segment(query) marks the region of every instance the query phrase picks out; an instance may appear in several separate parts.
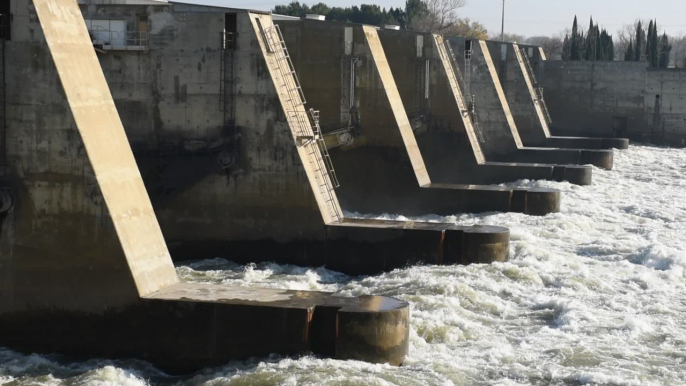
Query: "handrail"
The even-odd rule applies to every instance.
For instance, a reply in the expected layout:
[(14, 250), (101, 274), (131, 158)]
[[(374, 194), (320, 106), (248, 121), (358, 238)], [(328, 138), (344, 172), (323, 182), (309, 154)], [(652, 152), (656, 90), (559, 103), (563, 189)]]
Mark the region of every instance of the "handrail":
[(279, 72), (279, 77), (288, 99), (284, 101), (286, 118), (293, 133), (296, 146), (307, 148), (308, 157), (314, 171), (315, 182), (333, 221), (338, 223), (343, 219), (335, 196), (334, 189), (339, 186), (330, 156), (327, 149), (320, 129), (318, 113), (312, 109), (308, 112), (303, 108), (298, 108), (306, 103), (303, 91), (278, 24), (262, 30), (268, 54), (273, 55)]

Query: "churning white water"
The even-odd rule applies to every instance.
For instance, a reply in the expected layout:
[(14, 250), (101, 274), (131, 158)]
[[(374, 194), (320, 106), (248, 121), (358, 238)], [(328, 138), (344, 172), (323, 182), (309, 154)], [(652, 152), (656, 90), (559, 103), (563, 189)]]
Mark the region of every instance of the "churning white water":
[(424, 219), (461, 223), (501, 225), (511, 228), (511, 262), (486, 266), (429, 266), (413, 267), (373, 277), (351, 277), (322, 268), (312, 269), (274, 264), (241, 266), (219, 258), (178, 267), (182, 279), (190, 281), (333, 291), (343, 296), (376, 294), (400, 297), (412, 303), (411, 353), (402, 367), (313, 358), (270, 358), (232, 363), (183, 378), (170, 377), (139, 361), (93, 361), (73, 363), (51, 356), (26, 356), (0, 349), (0, 384), (37, 385), (185, 384), (196, 385), (570, 385), (602, 384), (619, 385), (686, 385), (686, 163), (686, 150), (636, 146), (615, 155), (615, 171), (594, 170), (594, 186), (582, 187), (562, 183), (522, 181), (514, 185), (552, 187), (564, 191), (562, 212), (544, 217), (530, 217), (518, 214), (465, 215), (443, 218), (429, 216)]

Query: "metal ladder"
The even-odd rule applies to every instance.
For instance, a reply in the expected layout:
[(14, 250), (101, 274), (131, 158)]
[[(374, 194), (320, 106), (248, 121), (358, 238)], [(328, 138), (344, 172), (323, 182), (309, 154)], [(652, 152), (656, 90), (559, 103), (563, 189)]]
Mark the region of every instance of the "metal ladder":
[(0, 147), (0, 175), (2, 175), (7, 162), (7, 143), (6, 145), (7, 137), (6, 100), (6, 72), (5, 68), (6, 44), (5, 40), (7, 31), (9, 30), (9, 26), (4, 23), (8, 20), (0, 14), (0, 27), (2, 35), (0, 35)]
[(220, 66), (220, 111), (224, 111), (224, 118), (225, 124), (230, 121), (233, 121), (235, 108), (234, 103), (234, 64), (235, 38), (235, 34), (226, 32), (220, 33), (221, 43)]
[(308, 112), (302, 107), (306, 102), (301, 86), (278, 24), (264, 29), (263, 36), (267, 46), (267, 51), (274, 57), (279, 73), (280, 80), (287, 93), (287, 98), (285, 102), (286, 117), (293, 132), (297, 147), (306, 147), (309, 161), (315, 172), (315, 179), (333, 221), (339, 223), (342, 219), (342, 215), (339, 210), (334, 191), (339, 185), (331, 158), (326, 148), (319, 124), (319, 113), (312, 109)]
[(520, 57), (525, 66), (526, 70), (530, 77), (534, 91), (534, 100), (541, 106), (548, 124), (552, 123), (552, 119), (543, 95), (543, 88), (539, 86), (538, 81), (533, 70), (533, 67), (530, 61), (528, 54), (526, 53), (526, 49), (523, 47), (519, 49), (520, 53), (519, 57)]
[[(466, 82), (457, 63), (457, 61), (449, 41), (445, 41), (444, 45), (446, 49), (445, 52), (439, 49), (439, 54), (443, 59), (446, 54), (448, 55), (449, 63), (452, 71), (448, 71), (448, 77), (452, 78), (458, 86), (458, 92), (462, 94), (458, 99), (458, 107), (460, 110), (462, 115), (470, 119), (480, 142), (484, 143), (485, 139), (479, 124), (478, 116), (475, 107), (475, 96), (467, 94), (467, 89)], [(464, 95), (468, 95), (469, 101), (465, 104), (464, 99)], [(469, 56), (471, 60), (471, 51), (469, 51)]]

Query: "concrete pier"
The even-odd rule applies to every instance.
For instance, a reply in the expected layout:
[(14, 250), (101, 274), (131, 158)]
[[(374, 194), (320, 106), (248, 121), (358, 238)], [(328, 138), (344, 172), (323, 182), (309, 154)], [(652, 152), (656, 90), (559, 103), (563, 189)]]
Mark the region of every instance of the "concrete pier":
[[(518, 45), (519, 44), (488, 42), (489, 49), (496, 65), (497, 70), (517, 127), (525, 146), (533, 146), (576, 149), (627, 149), (630, 141), (624, 138), (565, 137), (552, 135), (550, 127), (554, 122), (554, 118), (547, 105), (544, 89), (541, 82), (541, 75), (542, 63), (547, 59), (541, 47)], [(589, 131), (589, 135), (594, 133)]]
[[(470, 78), (467, 82), (470, 92), (474, 97), (474, 101), (485, 140), (483, 146), (486, 157), (498, 161), (523, 162), (534, 163), (538, 162), (562, 165), (585, 165), (589, 164), (611, 170), (613, 161), (613, 154), (611, 150), (556, 149), (536, 147), (525, 147), (520, 136), (498, 74), (495, 63), (491, 55), (488, 42), (458, 38), (449, 38), (448, 40), (457, 56), (470, 55)], [(461, 63), (457, 63), (464, 68), (468, 62)]]
[[(425, 163), (382, 45), (375, 28), (355, 24), (333, 23), (310, 20), (276, 21), (283, 32), (291, 56), (300, 76), (302, 88), (314, 107), (320, 110), (319, 121), (325, 136), (345, 132), (353, 141), (332, 147), (329, 151), (341, 186), (336, 191), (343, 207), (350, 211), (364, 213), (381, 209), (386, 212), (414, 215), (436, 214), (445, 215), (464, 212), (505, 211), (521, 211), (527, 214), (542, 215), (559, 210), (559, 191), (532, 189), (515, 193), (514, 189), (501, 187), (473, 185), (433, 180), (434, 172)], [(331, 51), (331, 46), (341, 39), (346, 43), (338, 50)], [(501, 182), (511, 181), (504, 166)], [(528, 193), (544, 199), (540, 200), (526, 200)], [(553, 167), (545, 170), (551, 176)]]
[[(339, 298), (326, 293), (242, 288), (180, 283), (109, 89), (76, 0), (33, 0), (12, 2), (14, 41), (7, 41), (11, 53), (19, 53), (11, 63), (21, 63), (21, 54), (30, 51), (37, 63), (49, 63), (60, 78), (58, 83), (40, 83), (41, 77), (33, 78), (35, 66), (16, 74), (10, 85), (11, 123), (24, 113), (57, 110), (53, 120), (40, 120), (40, 124), (8, 126), (5, 170), (13, 203), (0, 219), (0, 346), (24, 352), (61, 353), (75, 357), (140, 358), (171, 373), (185, 373), (232, 360), (278, 353), (285, 355), (310, 353), (344, 359), (355, 359), (399, 365), (408, 352), (409, 304), (388, 297)], [(40, 28), (27, 35), (30, 20), (40, 21)], [(51, 87), (61, 87), (62, 94), (50, 93)], [(49, 146), (42, 146), (42, 138), (50, 138)], [(481, 245), (474, 238), (469, 245)], [(25, 98), (31, 92), (35, 98)]]
[[(333, 189), (328, 165), (321, 166), (324, 157), (316, 158), (317, 143), (303, 137), (313, 137), (312, 121), (305, 107), (291, 105), (291, 89), (281, 87), (294, 78), (285, 80), (264, 42), (265, 36), (275, 37), (270, 15), (235, 9), (160, 2), (93, 5), (80, 9), (87, 20), (102, 19), (102, 15), (137, 26), (137, 15), (147, 15), (149, 22), (159, 27), (140, 34), (148, 38), (106, 45), (96, 42), (98, 57), (173, 260), (225, 257), (242, 262), (275, 261), (281, 263), (292, 262), (306, 266), (330, 266), (347, 273), (374, 273), (414, 263), (429, 263), (422, 248), (404, 248), (408, 252), (384, 257), (370, 248), (359, 248), (357, 259), (349, 264), (335, 260), (327, 249), (319, 246), (348, 238), (345, 232), (334, 232), (331, 228), (346, 221), (345, 211), (356, 211), (339, 202), (341, 188)], [(59, 207), (83, 205), (81, 184), (60, 188), (60, 194), (44, 194), (52, 199), (32, 204), (33, 192), (21, 184), (45, 185), (47, 181), (62, 181), (62, 173), (76, 173), (73, 184), (81, 183), (90, 170), (79, 167), (78, 144), (74, 139), (76, 129), (43, 37), (30, 31), (41, 31), (37, 16), (26, 0), (13, 4), (13, 39), (6, 42), (7, 55), (14, 59), (7, 62), (8, 183), (23, 209), (59, 213)], [(504, 187), (483, 199), (482, 210), (516, 207), (521, 212), (546, 214), (552, 208)], [(370, 195), (365, 186), (358, 186), (355, 197), (380, 204), (359, 207), (361, 214), (427, 215), (431, 210), (402, 211), (403, 205), (390, 206), (388, 197)], [(365, 226), (361, 220), (353, 242), (374, 244), (378, 238), (378, 225)], [(429, 200), (441, 200), (435, 207), (447, 214), (459, 213), (459, 196), (429, 196)], [(3, 226), (13, 232), (16, 213), (9, 213)], [(102, 207), (86, 205), (80, 210), (102, 216)], [(448, 223), (434, 225), (439, 236), (454, 225)], [(35, 151), (25, 150), (27, 137), (40, 145)], [(415, 232), (404, 222), (399, 222), (405, 235)], [(493, 254), (492, 262), (503, 258), (502, 254)], [(413, 173), (410, 186), (418, 188)], [(430, 253), (442, 246), (433, 244)], [(391, 193), (403, 187), (396, 184)], [(96, 186), (86, 179), (86, 186)]]
[(543, 179), (563, 181), (584, 185), (591, 184), (591, 169), (586, 166), (490, 162), (484, 154), (480, 129), (467, 109), (469, 102), (464, 94), (465, 83), (455, 79), (453, 59), (441, 36), (408, 31), (380, 30), (379, 34), (400, 94), (409, 116), (419, 148), (434, 180), (447, 184), (471, 183), (476, 184), (498, 183), (523, 179)]

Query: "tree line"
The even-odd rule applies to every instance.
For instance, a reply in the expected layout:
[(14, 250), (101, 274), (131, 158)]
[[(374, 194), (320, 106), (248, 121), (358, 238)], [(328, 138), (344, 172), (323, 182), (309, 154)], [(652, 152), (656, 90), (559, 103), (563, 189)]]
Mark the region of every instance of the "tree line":
[[(536, 36), (527, 38), (517, 34), (505, 34), (505, 41), (537, 45), (542, 47), (552, 60), (611, 61), (615, 60), (642, 61), (655, 68), (686, 67), (686, 35), (668, 36), (665, 31), (660, 32), (656, 21), (645, 22), (640, 20), (626, 25), (613, 36), (591, 18), (588, 29), (584, 30), (579, 27), (576, 15), (572, 27), (555, 36)], [(466, 4), (466, 0), (406, 0), (404, 7), (386, 8), (371, 4), (347, 7), (331, 7), (321, 2), (311, 6), (297, 1), (274, 7), (272, 13), (301, 17), (310, 14), (325, 15), (328, 20), (358, 23), (380, 26), (387, 24), (398, 25), (403, 29), (479, 39), (489, 39), (488, 30), (479, 22), (457, 16), (457, 11)]]
[(286, 5), (277, 5), (272, 11), (273, 13), (291, 16), (303, 17), (307, 14), (316, 14), (326, 16), (327, 20), (357, 23), (380, 26), (390, 24), (399, 26), (403, 29), (475, 38), (484, 40), (488, 38), (488, 31), (482, 24), (472, 21), (468, 18), (459, 18), (456, 11), (466, 5), (466, 0), (406, 0), (404, 8), (382, 8), (377, 5), (363, 4), (359, 6), (343, 7), (331, 7), (321, 2), (311, 6), (294, 1)]

